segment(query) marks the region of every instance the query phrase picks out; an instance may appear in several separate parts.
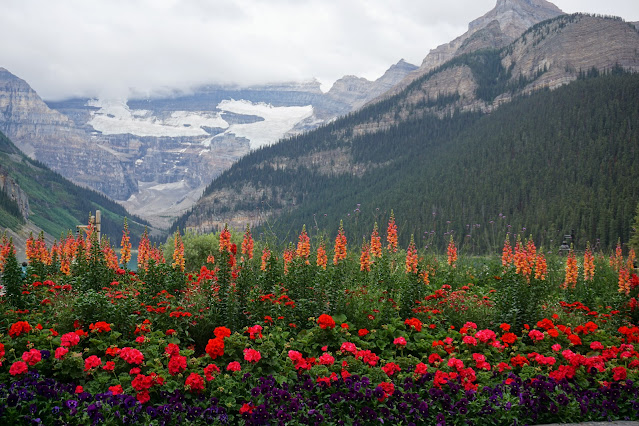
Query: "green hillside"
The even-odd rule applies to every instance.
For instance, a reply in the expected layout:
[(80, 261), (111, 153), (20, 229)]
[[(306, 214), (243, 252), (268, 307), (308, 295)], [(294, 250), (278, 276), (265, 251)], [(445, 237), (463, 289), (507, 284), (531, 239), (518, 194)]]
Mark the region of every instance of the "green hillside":
[[(139, 218), (130, 216), (123, 207), (98, 192), (76, 185), (41, 163), (25, 156), (4, 134), (0, 133), (0, 167), (8, 172), (8, 174), (28, 196), (30, 212), (28, 220), (52, 236), (57, 238), (71, 230), (75, 231), (77, 225), (86, 224), (90, 213), (98, 209), (102, 211), (102, 233), (110, 238), (113, 243), (119, 243), (121, 237), (124, 217), (129, 217), (129, 226), (132, 238), (141, 235), (147, 222)], [(16, 229), (25, 223), (16, 204), (3, 192), (0, 196), (0, 227)]]
[[(382, 112), (391, 110), (396, 99), (372, 106), (323, 128), (257, 151), (244, 158), (211, 184), (206, 193), (223, 188), (240, 188), (246, 183), (293, 196), (295, 207), (280, 205), (273, 199), (241, 207), (246, 210), (285, 207), (285, 212), (267, 226), (281, 234), (296, 235), (303, 224), (319, 226), (334, 235), (341, 219), (352, 222), (346, 228), (357, 241), (370, 231), (376, 219), (382, 226), (393, 208), (400, 228), (400, 237), (405, 245), (413, 232), (423, 244), (443, 245), (451, 229), (457, 240), (476, 251), (494, 248), (508, 230), (530, 234), (546, 246), (558, 245), (563, 235), (574, 229), (578, 245), (585, 245), (586, 240), (608, 247), (614, 245), (619, 237), (625, 242), (629, 239), (630, 226), (639, 197), (639, 75), (617, 71), (613, 74), (580, 80), (553, 91), (544, 91), (516, 99), (490, 114), (456, 113), (442, 119), (428, 116), (399, 124), (386, 131), (360, 136), (353, 136), (354, 125), (371, 121)], [(367, 170), (361, 177), (350, 173), (326, 176), (313, 167), (264, 167), (267, 163), (288, 161), (315, 151), (320, 152), (340, 147), (349, 151), (353, 167), (362, 166)], [(208, 214), (206, 205), (199, 205), (175, 224), (182, 227)]]

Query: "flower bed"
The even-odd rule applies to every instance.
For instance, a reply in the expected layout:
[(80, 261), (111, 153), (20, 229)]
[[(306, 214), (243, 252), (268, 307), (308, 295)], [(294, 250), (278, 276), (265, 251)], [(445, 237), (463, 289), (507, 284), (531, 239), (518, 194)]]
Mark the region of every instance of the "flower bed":
[[(5, 421), (57, 424), (183, 424), (300, 424), (487, 424), (528, 424), (590, 420), (639, 419), (639, 363), (636, 295), (639, 279), (629, 270), (634, 254), (624, 258), (618, 250), (608, 260), (587, 250), (581, 264), (573, 253), (566, 259), (539, 254), (531, 241), (505, 244), (502, 258), (471, 259), (465, 264), (451, 239), (445, 259), (420, 258), (413, 242), (405, 252), (397, 249), (394, 223), (390, 223), (388, 246), (382, 249), (376, 230), (360, 251), (348, 253), (345, 235), (340, 229), (331, 264), (322, 241), (312, 255), (310, 240), (303, 229), (297, 248), (289, 247), (279, 259), (267, 245), (255, 258), (249, 229), (237, 246), (226, 229), (220, 236), (219, 245), (197, 273), (184, 273), (184, 245), (176, 235), (173, 265), (168, 265), (143, 237), (138, 273), (121, 268), (107, 242), (98, 242), (92, 234), (51, 250), (32, 240), (27, 280), (15, 274), (17, 263), (9, 241), (2, 243), (3, 283), (8, 290), (2, 301), (5, 312), (0, 323), (0, 418)], [(122, 260), (126, 260), (126, 241), (124, 237)]]

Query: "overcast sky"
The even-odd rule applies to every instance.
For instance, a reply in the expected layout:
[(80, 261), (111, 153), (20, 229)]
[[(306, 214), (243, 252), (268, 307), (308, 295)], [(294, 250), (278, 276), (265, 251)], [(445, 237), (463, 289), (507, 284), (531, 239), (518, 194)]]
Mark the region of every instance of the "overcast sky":
[[(0, 65), (28, 82), (43, 98), (52, 100), (78, 96), (127, 96), (131, 89), (144, 93), (170, 88), (186, 89), (198, 84), (211, 82), (247, 84), (282, 81), (319, 79), (325, 89), (343, 75), (357, 75), (373, 80), (401, 58), (418, 65), (431, 49), (464, 33), (469, 22), (492, 9), (496, 0), (285, 0), (3, 0), (0, 16)], [(619, 16), (628, 21), (639, 21), (639, 0), (555, 0), (555, 4), (565, 12), (588, 12)]]

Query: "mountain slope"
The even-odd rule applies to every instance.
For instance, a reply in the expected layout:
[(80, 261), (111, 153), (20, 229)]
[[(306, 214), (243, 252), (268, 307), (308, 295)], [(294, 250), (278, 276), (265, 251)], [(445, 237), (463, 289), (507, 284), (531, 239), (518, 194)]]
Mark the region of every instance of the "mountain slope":
[[(353, 213), (354, 204), (375, 200), (381, 210), (402, 207), (408, 211), (405, 195), (417, 191), (409, 199), (430, 213), (460, 216), (464, 219), (450, 219), (462, 233), (461, 221), (467, 225), (500, 213), (514, 215), (512, 225), (529, 226), (536, 222), (526, 213), (537, 205), (548, 206), (538, 195), (557, 186), (547, 181), (530, 196), (521, 184), (530, 182), (512, 163), (505, 173), (517, 172), (515, 192), (521, 196), (496, 198), (489, 183), (468, 193), (461, 183), (478, 184), (465, 171), (457, 169), (464, 181), (450, 175), (443, 181), (437, 175), (419, 175), (424, 170), (439, 170), (443, 177), (448, 169), (458, 167), (456, 158), (465, 156), (470, 147), (482, 147), (489, 134), (480, 138), (477, 123), (487, 121), (499, 136), (520, 121), (528, 126), (520, 131), (534, 140), (541, 134), (553, 144), (564, 143), (564, 136), (578, 134), (590, 143), (607, 138), (607, 149), (618, 150), (622, 140), (637, 143), (636, 127), (623, 130), (622, 126), (635, 119), (627, 115), (638, 108), (627, 95), (616, 93), (628, 102), (622, 111), (612, 114), (597, 105), (615, 105), (616, 83), (607, 83), (610, 96), (601, 91), (591, 108), (554, 127), (554, 133), (542, 133), (546, 121), (534, 118), (535, 109), (526, 108), (504, 120), (498, 119), (513, 108), (508, 102), (533, 103), (540, 109), (548, 108), (554, 112), (546, 119), (563, 116), (563, 112), (538, 101), (543, 95), (549, 104), (576, 110), (587, 93), (571, 94), (567, 104), (560, 99), (568, 92), (539, 93), (523, 99), (528, 94), (602, 73), (623, 73), (623, 69), (638, 70), (639, 35), (634, 27), (620, 20), (570, 14), (534, 26), (513, 43), (500, 50), (485, 50), (457, 57), (416, 80), (400, 93), (364, 108), (317, 130), (247, 156), (210, 184), (199, 203), (177, 224), (203, 231), (216, 229), (228, 223), (241, 229), (246, 223), (261, 224), (282, 220), (284, 224), (313, 223), (327, 213), (325, 225), (328, 229), (336, 228), (336, 218)], [(563, 210), (551, 217), (542, 209), (539, 223), (560, 233), (573, 226), (592, 239), (599, 238), (606, 245), (625, 235), (625, 200), (637, 200), (633, 192), (624, 199), (609, 187), (613, 182), (595, 174), (588, 177), (591, 185), (603, 183), (600, 192), (605, 202), (587, 207), (593, 212), (588, 226), (583, 212), (569, 214), (561, 197), (554, 199)], [(539, 163), (541, 175), (557, 177), (557, 160), (538, 161), (529, 152), (523, 164)], [(608, 135), (605, 126), (583, 126), (583, 122), (600, 122), (604, 119), (620, 127), (618, 133)], [(464, 159), (468, 167), (482, 170), (476, 161), (494, 158), (484, 152), (485, 158), (478, 156)], [(439, 192), (432, 205), (418, 194), (426, 189)], [(624, 174), (612, 166), (613, 179), (625, 181)], [(608, 158), (594, 147), (596, 160), (605, 164)], [(497, 147), (513, 143), (510, 137), (491, 143)], [(454, 201), (446, 201), (443, 193), (461, 193)], [(483, 212), (480, 219), (469, 213), (479, 205)], [(612, 80), (603, 79), (595, 83), (575, 82), (576, 88)], [(581, 199), (590, 199), (574, 188), (565, 188), (568, 193), (580, 193)], [(469, 146), (463, 151), (454, 151), (461, 141)], [(425, 222), (425, 217), (411, 213), (416, 222)], [(599, 169), (599, 163), (588, 163), (588, 170)], [(446, 164), (440, 156), (452, 149)], [(577, 169), (570, 172), (577, 177), (585, 173)], [(599, 220), (618, 221), (604, 226)], [(539, 149), (548, 149), (538, 139)], [(484, 195), (492, 197), (490, 201), (482, 202)], [(609, 49), (610, 55), (595, 54)], [(437, 229), (445, 229), (447, 225), (440, 223)], [(460, 202), (459, 196), (473, 201)], [(567, 60), (576, 65), (570, 69)], [(625, 76), (630, 82), (635, 76)]]
[(36, 226), (54, 238), (58, 238), (69, 230), (75, 232), (76, 225), (86, 224), (90, 213), (94, 213), (97, 208), (102, 211), (102, 233), (110, 238), (112, 243), (118, 244), (122, 235), (123, 218), (128, 216), (132, 238), (137, 240), (147, 222), (129, 215), (123, 207), (97, 192), (74, 184), (36, 160), (27, 157), (4, 135), (0, 132), (0, 181), (4, 182), (3, 191), (18, 207), (18, 215), (9, 203), (0, 205), (0, 227), (17, 230), (27, 222)]
[[(440, 119), (432, 116), (406, 122), (382, 132), (353, 136), (347, 119), (313, 133), (249, 155), (214, 182), (190, 214), (179, 224), (202, 231), (218, 228), (227, 222), (239, 228), (248, 222), (267, 224), (281, 235), (297, 233), (303, 224), (315, 224), (331, 233), (336, 231), (340, 219), (347, 221), (350, 235), (358, 240), (372, 229), (373, 220), (384, 223), (391, 208), (395, 210), (404, 245), (412, 233), (440, 245), (445, 243), (444, 230), (454, 230), (455, 239), (474, 249), (496, 248), (506, 231), (530, 233), (545, 246), (553, 246), (566, 233), (575, 228), (578, 243), (583, 246), (586, 240), (608, 247), (616, 243), (618, 236), (627, 241), (631, 221), (639, 196), (639, 76), (623, 74), (577, 81), (554, 91), (543, 91), (517, 99), (490, 114), (462, 113)], [(352, 170), (332, 173), (322, 169), (329, 165), (313, 162), (325, 153), (350, 156)], [(338, 140), (330, 137), (340, 132), (345, 136)]]

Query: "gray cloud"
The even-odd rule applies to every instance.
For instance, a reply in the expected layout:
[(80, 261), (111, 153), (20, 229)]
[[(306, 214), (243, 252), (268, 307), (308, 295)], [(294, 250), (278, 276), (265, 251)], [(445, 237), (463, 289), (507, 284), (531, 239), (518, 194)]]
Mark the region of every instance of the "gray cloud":
[[(8, 0), (3, 2), (3, 12), (0, 17), (0, 64), (28, 82), (46, 99), (59, 99), (74, 96), (126, 96), (133, 90), (139, 93), (149, 93), (168, 88), (187, 89), (195, 85), (210, 82), (247, 84), (317, 78), (327, 87), (343, 75), (352, 74), (375, 79), (400, 58), (419, 65), (429, 50), (465, 32), (468, 22), (484, 14), (494, 6), (496, 0), (456, 0), (445, 2), (406, 0), (174, 0), (56, 0)], [(634, 0), (558, 0), (554, 3), (566, 12), (582, 11), (620, 16), (629, 21), (639, 21), (639, 4)]]

